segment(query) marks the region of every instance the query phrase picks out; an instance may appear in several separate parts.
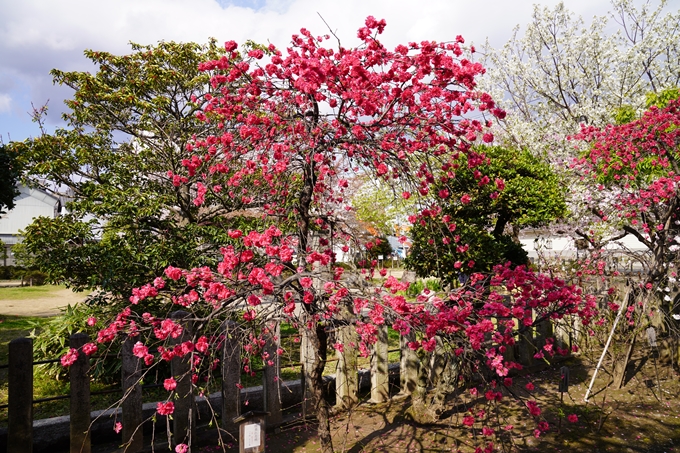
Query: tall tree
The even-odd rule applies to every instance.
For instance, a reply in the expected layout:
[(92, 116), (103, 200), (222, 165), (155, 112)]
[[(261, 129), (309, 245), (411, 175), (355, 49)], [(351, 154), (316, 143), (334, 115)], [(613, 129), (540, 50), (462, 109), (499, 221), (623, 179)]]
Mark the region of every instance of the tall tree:
[(552, 8), (536, 5), (531, 19), (522, 36), (518, 26), (511, 40), (500, 50), (487, 49), (489, 73), (482, 83), (509, 113), (496, 136), (513, 146), (526, 147), (539, 155), (549, 155), (553, 162), (575, 154), (564, 138), (577, 132), (581, 123), (602, 127), (612, 122), (620, 108), (627, 106), (639, 114), (644, 110), (647, 92), (659, 93), (667, 88), (677, 87), (680, 83), (680, 11), (663, 12), (668, 2), (661, 0), (656, 7), (647, 2), (637, 9), (633, 0), (614, 0), (609, 17), (595, 17), (590, 24), (584, 24), (583, 19), (574, 17), (563, 2)]
[[(179, 356), (192, 365), (192, 374), (211, 376), (211, 367), (221, 350), (223, 337), (213, 330), (230, 318), (239, 320), (248, 355), (261, 357), (266, 366), (276, 366), (270, 354), (262, 349), (270, 320), (285, 318), (299, 326), (307, 347), (316, 353), (305, 369), (318, 421), (322, 452), (331, 453), (333, 449), (322, 375), (326, 362), (327, 328), (353, 325), (360, 336), (359, 346), (363, 354), (376, 338), (377, 326), (384, 326), (388, 312), (402, 322), (395, 325), (405, 334), (412, 327), (422, 330), (424, 350), (433, 351), (437, 334), (450, 335), (471, 368), (483, 366), (499, 377), (507, 376), (507, 367), (496, 347), (514, 342), (514, 322), (492, 322), (491, 318), (519, 317), (530, 329), (534, 307), (540, 319), (579, 311), (582, 300), (577, 290), (545, 276), (538, 276), (520, 267), (513, 269), (498, 267), (492, 285), (512, 287), (517, 297), (510, 308), (499, 302), (503, 297), (478, 284), (487, 277), (477, 273), (466, 291), (450, 295), (448, 304), (439, 298), (410, 304), (398, 293), (409, 286), (388, 277), (383, 291), (370, 286), (364, 291), (343, 275), (343, 268), (335, 265), (335, 249), (349, 247), (340, 213), (348, 207), (348, 176), (357, 171), (407, 188), (423, 196), (452, 179), (446, 171), (466, 156), (471, 170), (484, 163), (471, 144), (494, 139), (486, 130), (492, 118), (503, 115), (490, 96), (476, 89), (475, 80), (484, 68), (468, 58), (460, 37), (449, 43), (424, 42), (401, 45), (390, 51), (378, 40), (386, 23), (369, 16), (359, 32), (360, 44), (355, 48), (324, 46), (329, 37), (316, 37), (303, 28), (284, 53), (272, 45), (266, 47), (248, 43), (241, 54), (235, 41), (225, 43), (225, 57), (201, 63), (216, 91), (197, 114), (215, 133), (191, 141), (184, 150), (183, 166), (171, 178), (198, 178), (192, 201), (201, 210), (223, 210), (235, 197), (246, 204), (259, 200), (270, 225), (256, 230), (230, 229), (218, 263), (191, 269), (168, 267), (153, 282), (134, 289), (130, 302), (99, 334), (98, 341), (105, 344), (130, 333), (140, 336), (134, 352), (153, 370), (162, 362)], [(182, 346), (170, 349), (167, 342), (184, 331), (176, 320), (150, 317), (138, 304), (150, 300), (168, 310), (186, 309), (196, 329)], [(168, 386), (169, 401), (158, 406), (159, 414), (173, 414), (174, 386)], [(468, 114), (478, 109), (490, 116), (487, 122), (469, 118)], [(297, 227), (286, 232), (277, 226), (283, 220)], [(489, 300), (482, 312), (473, 309), (486, 296)], [(62, 360), (68, 365), (77, 355), (71, 350)], [(474, 187), (493, 186), (492, 181), (481, 179)], [(209, 393), (200, 380), (195, 380), (202, 393)], [(177, 444), (186, 440), (177, 435), (172, 438)], [(495, 389), (491, 400), (503, 397)]]
[[(223, 195), (218, 209), (204, 209), (193, 202), (198, 187), (199, 175), (175, 176), (186, 164), (186, 150), (192, 140), (199, 140), (215, 132), (216, 127), (200, 120), (197, 115), (209, 100), (212, 89), (209, 75), (198, 70), (198, 64), (207, 59), (218, 59), (226, 53), (213, 42), (205, 44), (163, 42), (152, 46), (132, 44), (132, 54), (119, 56), (104, 52), (87, 50), (84, 54), (98, 69), (93, 73), (52, 71), (54, 82), (74, 89), (73, 97), (65, 102), (71, 111), (63, 116), (68, 126), (34, 139), (10, 145), (21, 152), (26, 182), (67, 197), (69, 215), (55, 219), (39, 219), (26, 229), (21, 251), (25, 262), (46, 272), (52, 281), (62, 281), (75, 289), (94, 288), (126, 298), (132, 289), (158, 274), (168, 265), (191, 267), (199, 263), (216, 262), (220, 244), (228, 240), (225, 226), (238, 223), (231, 217), (236, 212), (245, 213), (254, 204)], [(238, 217), (242, 223), (253, 223), (255, 216)]]
[(0, 142), (0, 215), (14, 208), (14, 200), (19, 193), (17, 186), (20, 175), (20, 166), (16, 154), (8, 147)]

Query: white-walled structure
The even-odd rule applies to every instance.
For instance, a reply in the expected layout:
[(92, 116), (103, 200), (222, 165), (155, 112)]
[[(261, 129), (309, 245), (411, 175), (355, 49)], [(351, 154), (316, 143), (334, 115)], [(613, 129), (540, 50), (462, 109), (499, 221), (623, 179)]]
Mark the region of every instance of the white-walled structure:
[(18, 185), (20, 193), (15, 199), (15, 207), (10, 211), (4, 214), (0, 215), (0, 239), (5, 244), (6, 254), (0, 253), (0, 257), (7, 256), (0, 260), (0, 265), (11, 265), (15, 264), (13, 255), (10, 248), (21, 241), (20, 231), (32, 223), (35, 218), (42, 216), (50, 217), (54, 218), (62, 213), (63, 206), (59, 198), (41, 190), (27, 187), (23, 185)]

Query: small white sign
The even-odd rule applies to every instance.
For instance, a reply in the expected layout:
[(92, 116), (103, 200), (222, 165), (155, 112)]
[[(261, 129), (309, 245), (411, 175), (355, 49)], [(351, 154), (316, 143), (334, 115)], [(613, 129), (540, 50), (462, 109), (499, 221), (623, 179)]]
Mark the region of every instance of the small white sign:
[(384, 258), (384, 255), (378, 255), (378, 259), (381, 260), (385, 259)]
[(261, 429), (259, 424), (246, 424), (244, 427), (244, 448), (247, 449), (252, 448), (259, 447), (261, 442), (260, 435)]

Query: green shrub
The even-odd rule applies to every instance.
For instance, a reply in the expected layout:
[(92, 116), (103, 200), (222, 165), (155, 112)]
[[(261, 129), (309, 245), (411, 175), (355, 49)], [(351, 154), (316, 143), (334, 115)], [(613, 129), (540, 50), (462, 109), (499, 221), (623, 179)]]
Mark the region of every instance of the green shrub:
[[(85, 333), (89, 335), (92, 341), (96, 341), (96, 337), (99, 330), (103, 325), (101, 320), (107, 319), (110, 307), (88, 303), (81, 303), (73, 306), (67, 306), (60, 315), (51, 318), (49, 322), (43, 325), (40, 333), (34, 337), (34, 352), (35, 360), (47, 360), (61, 358), (69, 349), (69, 339), (71, 335), (78, 333)], [(93, 367), (91, 375), (95, 381), (110, 383), (120, 381), (120, 361), (117, 357), (117, 351), (108, 351), (108, 359), (93, 361)], [(58, 363), (52, 363), (41, 366), (40, 371), (45, 374), (57, 380), (67, 378), (69, 369), (63, 367)], [(88, 326), (87, 319), (94, 316), (99, 321), (93, 326)], [(104, 355), (104, 351), (99, 351), (96, 355)], [(117, 342), (113, 347), (120, 347)]]
[(407, 291), (407, 296), (415, 297), (419, 295), (424, 289), (428, 289), (432, 291), (437, 292), (441, 290), (441, 283), (439, 279), (431, 279), (425, 280), (419, 279), (412, 283), (409, 287)]
[(425, 288), (426, 288), (432, 291), (437, 292), (441, 290), (441, 283), (439, 279), (430, 279), (425, 282)]
[(7, 266), (0, 266), (0, 280), (21, 279), (22, 275), (28, 270), (25, 267), (12, 265)]
[(32, 286), (41, 286), (45, 284), (47, 278), (46, 274), (38, 270), (28, 270), (23, 272), (22, 279), (25, 284), (29, 284)]
[(411, 283), (407, 291), (407, 295), (414, 297), (418, 296), (421, 293), (425, 286), (423, 280), (419, 279), (412, 283)]

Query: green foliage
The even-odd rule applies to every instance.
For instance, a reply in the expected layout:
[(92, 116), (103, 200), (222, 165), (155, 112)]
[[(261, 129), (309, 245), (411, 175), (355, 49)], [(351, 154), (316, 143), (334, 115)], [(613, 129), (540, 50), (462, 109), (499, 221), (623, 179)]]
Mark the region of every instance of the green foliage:
[[(476, 150), (486, 156), (481, 165), (470, 168), (466, 157), (462, 156), (450, 170), (456, 174), (433, 192), (444, 199), (442, 212), (433, 212), (417, 220), (411, 232), (413, 245), (405, 264), (421, 276), (435, 276), (448, 283), (453, 284), (460, 275), (475, 272), (487, 272), (495, 265), (509, 261), (514, 264), (527, 264), (528, 256), (519, 243), (506, 233), (506, 228), (538, 227), (566, 215), (565, 190), (557, 176), (548, 165), (524, 150), (519, 151), (497, 147), (481, 147)], [(503, 180), (504, 190), (498, 190), (496, 179)], [(489, 177), (489, 183), (479, 185), (484, 176)]]
[(16, 151), (5, 145), (0, 143), (0, 215), (14, 208), (14, 200), (19, 194), (17, 184), (21, 173), (20, 170), (21, 168), (18, 160)]
[(406, 293), (408, 295), (412, 297), (418, 296), (424, 289), (428, 289), (432, 291), (437, 292), (441, 290), (441, 282), (437, 279), (428, 279), (426, 280), (418, 279), (410, 285)]
[(680, 98), (680, 89), (676, 87), (672, 88), (668, 88), (659, 92), (651, 92), (647, 94), (646, 99), (646, 108), (649, 108), (653, 106), (660, 108), (666, 107), (671, 101)]
[(396, 193), (394, 188), (390, 187), (378, 180), (371, 180), (362, 185), (362, 186), (352, 199), (352, 205), (356, 214), (358, 219), (383, 234), (392, 234), (394, 227), (394, 223), (401, 218), (406, 218), (406, 214), (413, 204), (413, 200), (404, 200), (400, 193)]
[(66, 103), (71, 111), (63, 116), (70, 127), (57, 129), (55, 133), (11, 145), (21, 156), (27, 181), (49, 190), (60, 186), (71, 201), (66, 205), (70, 214), (56, 219), (39, 218), (24, 231), (24, 242), (17, 252), (25, 266), (33, 266), (46, 273), (50, 282), (61, 282), (76, 290), (97, 288), (125, 300), (133, 288), (149, 282), (169, 265), (185, 268), (215, 264), (221, 246), (232, 242), (226, 233), (229, 228), (254, 229), (263, 221), (259, 217), (242, 215), (244, 207), (241, 198), (228, 193), (207, 192), (205, 207), (199, 209), (193, 202), (197, 188), (197, 177), (191, 177), (183, 184), (173, 179), (173, 174), (181, 172), (188, 142), (214, 132), (211, 125), (196, 118), (196, 114), (211, 93), (210, 75), (198, 70), (199, 62), (222, 57), (225, 50), (212, 41), (205, 45), (162, 42), (154, 46), (131, 44), (133, 53), (121, 56), (89, 50), (84, 53), (99, 68), (95, 73), (52, 70), (54, 82), (71, 87), (75, 93)]
[[(648, 109), (653, 106), (660, 108), (666, 107), (669, 103), (671, 101), (680, 97), (680, 89), (676, 88), (668, 88), (658, 92), (650, 92), (645, 95), (645, 108)], [(639, 119), (639, 116), (631, 105), (624, 105), (614, 110), (614, 124), (619, 125), (626, 124)]]
[(638, 116), (635, 110), (631, 105), (625, 105), (616, 109), (613, 116), (615, 124), (625, 124), (635, 120)]
[(26, 270), (26, 268), (22, 266), (9, 265), (7, 266), (0, 266), (0, 280), (5, 280), (20, 279)]
[(372, 241), (375, 245), (368, 250), (368, 255), (370, 259), (378, 259), (381, 255), (383, 260), (387, 260), (394, 252), (386, 236), (383, 236)]
[[(50, 318), (48, 322), (41, 325), (40, 334), (34, 336), (34, 360), (48, 360), (62, 357), (69, 349), (69, 337), (76, 333), (87, 333), (92, 340), (96, 339), (98, 330), (102, 327), (101, 322), (93, 326), (88, 326), (87, 319), (93, 317), (100, 319), (105, 319), (114, 312), (107, 306), (83, 303), (72, 306), (67, 306), (60, 315)], [(116, 356), (116, 349), (104, 359), (97, 360), (91, 372), (91, 377), (96, 381), (109, 383), (118, 381), (120, 374), (120, 361)], [(65, 379), (69, 371), (59, 363), (41, 365), (41, 372), (55, 379)], [(105, 346), (120, 348), (117, 343)]]

